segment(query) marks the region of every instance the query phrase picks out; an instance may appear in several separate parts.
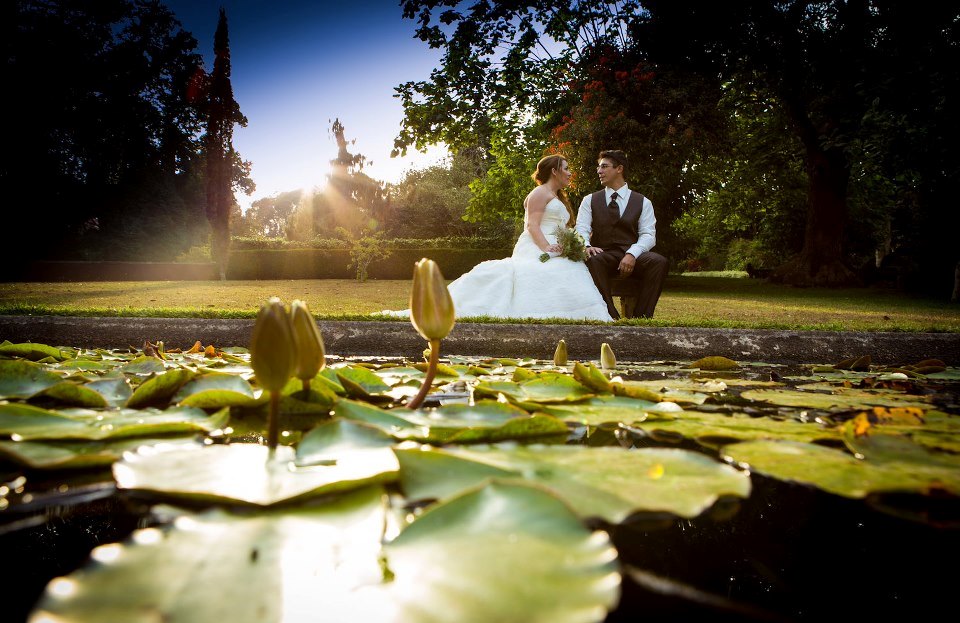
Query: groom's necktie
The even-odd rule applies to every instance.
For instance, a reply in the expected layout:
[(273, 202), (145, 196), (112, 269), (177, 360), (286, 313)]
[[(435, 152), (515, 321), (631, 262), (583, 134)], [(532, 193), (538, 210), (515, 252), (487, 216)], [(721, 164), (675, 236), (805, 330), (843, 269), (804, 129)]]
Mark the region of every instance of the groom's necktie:
[(620, 212), (617, 200), (619, 196), (617, 192), (613, 192), (611, 196), (610, 202), (608, 206), (612, 218), (614, 222), (620, 219)]

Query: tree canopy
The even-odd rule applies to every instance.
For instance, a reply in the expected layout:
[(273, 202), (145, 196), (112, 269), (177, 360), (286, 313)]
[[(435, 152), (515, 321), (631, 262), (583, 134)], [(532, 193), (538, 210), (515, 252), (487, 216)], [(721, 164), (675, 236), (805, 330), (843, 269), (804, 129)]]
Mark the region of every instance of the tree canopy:
[[(778, 237), (798, 246), (780, 249), (780, 279), (797, 284), (844, 284), (856, 281), (863, 266), (890, 252), (908, 252), (937, 270), (951, 270), (957, 258), (941, 232), (957, 218), (942, 208), (949, 179), (956, 178), (958, 159), (951, 150), (957, 136), (957, 121), (950, 113), (958, 76), (960, 9), (952, 4), (922, 8), (899, 0), (753, 1), (740, 3), (659, 0), (593, 3), (568, 0), (552, 3), (433, 0), (403, 0), (404, 17), (418, 21), (417, 37), (445, 54), (428, 79), (398, 86), (406, 117), (396, 143), (397, 150), (443, 140), (454, 149), (476, 149), (485, 155), (487, 176), (477, 184), (478, 195), (503, 185), (518, 151), (540, 145), (542, 152), (566, 152), (579, 176), (573, 191), (589, 191), (597, 148), (624, 148), (635, 164), (636, 184), (655, 201), (664, 251), (675, 260), (703, 250), (688, 235), (705, 232), (701, 216), (710, 213), (726, 235), (755, 237), (783, 226), (802, 228), (798, 236)], [(490, 211), (489, 203), (475, 214), (478, 218)]]

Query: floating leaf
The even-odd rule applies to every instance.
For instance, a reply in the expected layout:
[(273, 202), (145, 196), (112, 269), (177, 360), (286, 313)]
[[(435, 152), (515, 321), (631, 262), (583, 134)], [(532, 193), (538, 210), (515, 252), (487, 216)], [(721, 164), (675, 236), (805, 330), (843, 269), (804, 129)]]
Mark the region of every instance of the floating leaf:
[(806, 391), (780, 389), (760, 390), (749, 390), (742, 393), (741, 397), (748, 400), (754, 400), (784, 406), (824, 409), (852, 409), (861, 408), (867, 405), (890, 406), (913, 406), (922, 408), (930, 406), (919, 396), (913, 396), (896, 393), (881, 393), (835, 388), (835, 393), (829, 394)]
[(170, 443), (171, 437), (162, 438), (127, 438), (116, 440), (93, 441), (89, 440), (75, 441), (0, 441), (0, 453), (21, 464), (33, 469), (59, 470), (64, 469), (81, 469), (109, 465), (122, 457), (124, 452), (133, 450), (141, 446), (162, 443)]
[(20, 360), (0, 360), (0, 399), (7, 398), (28, 398), (63, 381), (63, 376), (46, 370), (42, 366), (31, 362)]
[(766, 417), (752, 417), (742, 414), (726, 415), (685, 410), (672, 419), (656, 418), (640, 424), (637, 426), (655, 439), (662, 438), (664, 432), (690, 438), (707, 447), (717, 447), (733, 440), (776, 439), (787, 439), (808, 442), (824, 439), (838, 439), (840, 434), (837, 430), (816, 422), (799, 422), (795, 420), (777, 420)]
[(48, 357), (57, 361), (61, 361), (68, 358), (68, 355), (64, 353), (61, 349), (38, 343), (8, 343), (0, 346), (0, 355), (10, 357), (18, 357), (33, 361), (37, 361)]
[(774, 478), (815, 486), (832, 493), (851, 498), (862, 498), (872, 493), (890, 491), (926, 493), (932, 488), (946, 489), (956, 495), (960, 492), (960, 471), (956, 466), (928, 465), (908, 460), (900, 461), (895, 460), (873, 461), (859, 459), (847, 452), (818, 445), (787, 441), (750, 441), (724, 447), (723, 452), (729, 460), (749, 465), (750, 469)]
[[(565, 500), (583, 517), (600, 517), (611, 523), (618, 523), (635, 511), (670, 512), (683, 517), (696, 517), (723, 495), (747, 497), (750, 491), (749, 475), (695, 452), (675, 449), (651, 448), (628, 450), (610, 447), (588, 448), (573, 446), (528, 446), (512, 448), (494, 447), (396, 449), (401, 466), (401, 483), (406, 494), (413, 499), (435, 498), (442, 499), (491, 477), (521, 479), (544, 486)], [(662, 470), (656, 478), (647, 476), (656, 465)]]
[(733, 370), (739, 368), (739, 364), (735, 361), (723, 356), (709, 356), (694, 361), (683, 367), (688, 368), (697, 368), (701, 370), (718, 371)]
[(182, 406), (190, 406), (208, 409), (229, 406), (252, 406), (262, 403), (257, 398), (251, 385), (244, 379), (234, 375), (214, 372), (201, 375), (184, 384), (175, 394), (172, 401)]
[(335, 416), (367, 423), (375, 426), (388, 433), (394, 432), (412, 426), (409, 421), (393, 413), (365, 403), (346, 399), (340, 399), (333, 410)]
[(208, 417), (204, 411), (190, 407), (171, 408), (163, 411), (151, 409), (124, 409), (105, 411), (81, 409), (64, 409), (55, 412), (25, 404), (1, 404), (0, 409), (0, 434), (10, 435), (23, 440), (52, 439), (82, 439), (97, 440), (126, 437), (188, 432), (208, 432), (222, 427), (229, 415), (226, 409)]
[(374, 373), (365, 368), (357, 366), (358, 367), (343, 367), (335, 369), (337, 378), (348, 395), (357, 398), (364, 398), (385, 393), (389, 391), (390, 387), (384, 383), (382, 379)]
[(170, 370), (152, 377), (139, 385), (127, 402), (127, 406), (131, 408), (137, 408), (150, 405), (166, 405), (181, 387), (196, 376), (196, 372), (183, 368)]
[(324, 463), (334, 464), (342, 454), (354, 452), (382, 452), (387, 451), (392, 454), (391, 448), (395, 441), (391, 436), (368, 424), (338, 418), (330, 422), (320, 425), (304, 435), (296, 450), (296, 460), (298, 465), (306, 465)]
[(568, 429), (562, 421), (547, 415), (530, 415), (526, 411), (510, 405), (493, 401), (480, 401), (473, 405), (453, 404), (434, 411), (414, 411), (404, 416), (412, 424), (412, 429), (397, 431), (393, 434), (399, 438), (438, 443), (473, 443), (556, 435), (568, 435)]
[(543, 411), (569, 422), (595, 426), (600, 424), (613, 422), (632, 423), (641, 422), (647, 419), (649, 409), (653, 408), (658, 403), (636, 399), (609, 395), (607, 396), (597, 396), (575, 404), (556, 404), (543, 406)]
[(199, 514), (181, 512), (176, 520), (164, 527), (139, 530), (125, 543), (104, 545), (94, 550), (87, 565), (69, 576), (51, 581), (31, 618), (74, 623), (128, 622), (149, 620), (191, 622), (228, 621), (238, 623), (323, 620), (336, 621), (383, 621), (369, 610), (380, 603), (357, 595), (361, 588), (381, 582), (382, 574), (378, 558), (384, 521), (383, 490), (377, 487), (368, 487), (318, 506), (232, 514), (218, 509)]
[(396, 479), (397, 461), (392, 452), (377, 453), (346, 453), (338, 456), (335, 465), (296, 467), (293, 448), (280, 446), (271, 451), (269, 447), (253, 444), (207, 445), (191, 443), (160, 446), (127, 457), (112, 467), (119, 488), (159, 493), (164, 495), (194, 499), (225, 500), (265, 506), (309, 496), (355, 489), (368, 484), (390, 481)]
[(133, 392), (126, 378), (120, 378), (106, 378), (90, 382), (86, 384), (87, 388), (101, 394), (109, 407), (121, 407), (127, 404)]
[(549, 621), (553, 623), (584, 623), (603, 620), (607, 612), (618, 603), (620, 578), (615, 561), (617, 556), (605, 532), (590, 532), (559, 499), (537, 488), (496, 482), (454, 498), (427, 511), (385, 547), (387, 565), (394, 578), (388, 588), (393, 615), (389, 620), (417, 623), (437, 620), (437, 613), (442, 613), (442, 619), (464, 623), (486, 623), (492, 621)]
[(144, 376), (152, 374), (156, 374), (164, 371), (165, 367), (162, 361), (154, 357), (140, 356), (125, 364), (119, 367), (119, 371), (125, 374), (138, 375)]
[(60, 402), (70, 405), (93, 408), (101, 408), (107, 406), (107, 401), (104, 396), (86, 386), (69, 381), (63, 381), (42, 391), (40, 395), (51, 398)]

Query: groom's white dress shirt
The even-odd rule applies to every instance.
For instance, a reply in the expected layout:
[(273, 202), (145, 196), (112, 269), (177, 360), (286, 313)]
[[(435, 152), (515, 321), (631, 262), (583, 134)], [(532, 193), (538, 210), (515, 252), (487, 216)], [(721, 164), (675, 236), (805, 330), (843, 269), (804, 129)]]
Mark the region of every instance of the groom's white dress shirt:
[[(651, 201), (645, 195), (638, 225), (638, 241), (627, 249), (626, 253), (630, 254), (636, 258), (642, 253), (650, 250), (656, 245), (656, 219)], [(592, 231), (592, 211), (591, 200), (592, 194), (588, 194), (583, 199), (578, 210), (575, 229), (589, 242)], [(617, 203), (622, 218), (630, 197), (630, 190), (625, 183), (621, 188), (615, 190), (618, 194)], [(605, 186), (605, 205), (609, 205), (614, 189)]]

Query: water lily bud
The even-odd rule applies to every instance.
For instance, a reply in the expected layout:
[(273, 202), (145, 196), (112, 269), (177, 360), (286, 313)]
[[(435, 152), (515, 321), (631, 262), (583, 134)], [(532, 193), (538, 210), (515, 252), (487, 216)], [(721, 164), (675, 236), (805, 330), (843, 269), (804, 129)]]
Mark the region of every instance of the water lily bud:
[(611, 370), (616, 369), (616, 359), (612, 349), (608, 343), (603, 343), (601, 347), (600, 361), (602, 370)]
[(281, 391), (293, 373), (296, 363), (296, 350), (291, 329), (289, 315), (282, 301), (276, 297), (272, 297), (260, 310), (254, 326), (250, 345), (251, 365), (260, 386), (269, 391)]
[(410, 299), (411, 322), (420, 335), (428, 341), (442, 339), (449, 334), (455, 323), (455, 314), (454, 305), (438, 265), (432, 260), (425, 258), (415, 264), (412, 289)]
[(567, 347), (564, 339), (560, 339), (555, 350), (553, 361), (555, 366), (566, 366), (568, 359)]
[(297, 355), (294, 376), (301, 380), (308, 381), (314, 378), (325, 366), (325, 349), (321, 334), (314, 319), (309, 311), (305, 302), (295, 299), (290, 306), (290, 319)]

